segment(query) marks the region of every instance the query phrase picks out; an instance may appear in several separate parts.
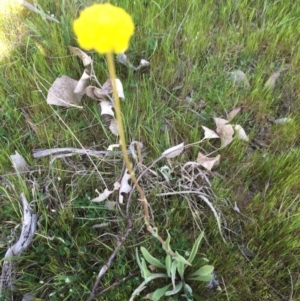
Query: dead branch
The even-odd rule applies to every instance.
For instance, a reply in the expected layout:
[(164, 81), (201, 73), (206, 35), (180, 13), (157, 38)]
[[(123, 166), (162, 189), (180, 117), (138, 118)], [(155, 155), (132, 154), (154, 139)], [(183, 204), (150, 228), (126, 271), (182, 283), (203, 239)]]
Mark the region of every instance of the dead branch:
[(132, 229), (132, 220), (128, 214), (127, 217), (127, 225), (125, 231), (122, 236), (118, 239), (116, 248), (115, 249), (112, 253), (107, 261), (102, 267), (99, 272), (91, 292), (91, 294), (87, 301), (92, 301), (96, 296), (96, 292), (98, 288), (100, 281), (111, 265), (114, 259), (121, 248)]
[(10, 258), (13, 257), (20, 256), (22, 252), (26, 250), (29, 246), (32, 240), (35, 233), (37, 220), (37, 215), (33, 213), (28, 203), (24, 193), (22, 193), (21, 198), (23, 209), (23, 213), (22, 230), (19, 239), (15, 244), (8, 248), (4, 258), (2, 269), (2, 274), (0, 278), (0, 298), (2, 295), (2, 291), (5, 289), (9, 289), (13, 290), (14, 288), (13, 282), (15, 275), (15, 261)]
[(23, 5), (30, 10), (43, 16), (47, 19), (48, 19), (57, 23), (61, 23), (58, 20), (53, 17), (48, 15), (44, 13), (38, 9), (33, 5), (27, 2), (28, 1), (19, 0), (19, 3)]
[[(106, 155), (109, 156), (117, 155), (121, 155), (123, 153), (120, 151), (99, 151), (88, 149), (66, 147), (64, 148), (41, 149), (36, 149), (32, 151), (34, 159), (35, 158), (40, 158), (52, 155), (57, 156), (63, 157), (64, 156), (71, 156), (76, 154), (81, 155), (85, 155), (97, 157), (102, 157)], [(128, 150), (128, 154), (131, 155), (131, 150)]]

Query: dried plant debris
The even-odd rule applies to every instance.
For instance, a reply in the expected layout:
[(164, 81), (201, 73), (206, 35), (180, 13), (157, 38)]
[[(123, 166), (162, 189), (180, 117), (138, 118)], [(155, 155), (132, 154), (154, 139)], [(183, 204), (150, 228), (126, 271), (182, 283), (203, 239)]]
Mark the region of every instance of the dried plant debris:
[(249, 142), (249, 138), (245, 132), (245, 131), (241, 126), (237, 124), (238, 125), (235, 125), (233, 126), (236, 133), (238, 139), (248, 142)]
[(127, 169), (126, 169), (122, 178), (119, 193), (119, 203), (122, 204), (123, 204), (124, 195), (122, 194), (128, 194), (131, 190), (132, 189), (129, 183), (129, 182), (131, 178), (130, 174), (129, 174)]
[(65, 75), (62, 75), (62, 76), (56, 79), (48, 91), (47, 100), (46, 100), (48, 104), (66, 107), (71, 107), (82, 108), (79, 104), (81, 100), (82, 95), (78, 94), (75, 94), (75, 90), (79, 82), (79, 81), (73, 79)]
[(238, 107), (234, 109), (227, 114), (227, 117), (228, 121), (232, 120), (239, 112), (240, 114), (241, 108), (242, 107)]
[(250, 87), (250, 84), (248, 79), (246, 75), (243, 71), (239, 70), (235, 70), (233, 71), (228, 73), (234, 84), (247, 87)]
[(113, 108), (114, 108), (113, 104), (109, 101), (101, 101), (100, 103), (101, 111), (101, 115), (109, 115), (113, 117), (115, 116), (115, 114)]
[[(119, 136), (119, 133), (114, 110), (114, 101), (112, 96), (113, 92), (113, 87), (111, 79), (107, 79), (102, 86), (97, 79), (94, 73), (92, 58), (80, 49), (78, 48), (69, 46), (70, 51), (81, 59), (86, 68), (78, 81), (67, 76), (63, 75), (55, 80), (48, 92), (46, 101), (49, 105), (53, 105), (67, 107), (83, 108), (80, 104), (83, 96), (85, 95), (95, 100), (100, 101), (101, 115), (108, 115), (112, 117), (108, 122), (109, 128), (113, 135)], [(115, 78), (115, 85), (118, 97), (121, 99), (125, 99), (124, 91), (122, 82), (117, 78)], [(96, 81), (99, 87), (90, 85), (92, 79)]]
[(221, 142), (221, 148), (223, 148), (230, 144), (233, 140), (233, 136), (235, 132), (237, 138), (246, 142), (249, 142), (249, 138), (242, 127), (239, 125), (232, 125), (228, 123), (230, 121), (220, 118), (214, 118), (214, 119), (216, 126), (216, 133), (220, 136)]
[(112, 118), (110, 123), (109, 128), (113, 135), (114, 134), (115, 136), (119, 136), (119, 130), (117, 120), (114, 118)]
[(142, 68), (146, 67), (150, 65), (150, 63), (144, 59), (141, 60), (139, 65), (136, 67), (130, 63), (130, 62), (127, 57), (125, 53), (122, 53), (117, 56), (117, 58), (118, 62), (128, 67), (129, 68), (134, 69), (132, 70), (137, 71)]
[(290, 123), (294, 120), (292, 118), (286, 117), (287, 118), (282, 118), (271, 120), (273, 123), (281, 125)]
[(71, 52), (72, 53), (78, 56), (81, 60), (84, 66), (85, 67), (89, 66), (93, 64), (93, 62), (92, 58), (83, 51), (80, 49), (76, 47), (68, 46), (70, 47), (68, 47)]
[(208, 157), (200, 152), (198, 152), (198, 155), (196, 161), (198, 163), (202, 166), (209, 171), (211, 171), (213, 167), (217, 167), (215, 166), (219, 165), (221, 157), (222, 156), (218, 155), (215, 157)]
[(10, 156), (10, 158), (12, 162), (13, 166), (16, 171), (16, 172), (20, 173), (29, 171), (29, 166), (23, 156), (21, 155), (16, 151), (15, 154)]
[[(99, 158), (100, 158), (104, 156), (110, 156), (118, 154), (122, 154), (122, 152), (120, 151), (114, 151), (110, 149), (108, 150), (100, 151), (88, 149), (84, 149), (65, 147), (67, 148), (62, 148), (42, 149), (37, 149), (33, 150), (33, 157), (36, 158), (40, 158), (48, 156), (61, 156), (61, 157), (65, 156), (76, 155), (76, 154), (80, 155), (84, 155), (93, 156)], [(130, 150), (129, 149), (128, 154), (130, 154)]]
[(220, 138), (218, 134), (212, 130), (204, 126), (201, 127), (204, 129), (204, 138), (202, 139), (209, 139)]
[(276, 72), (274, 73), (269, 77), (264, 86), (267, 89), (273, 89), (275, 86), (275, 84), (277, 80), (280, 75), (280, 72)]
[(42, 11), (38, 9), (38, 8), (31, 4), (26, 1), (22, 0), (19, 0), (19, 4), (20, 3), (30, 10), (43, 16), (47, 19), (53, 21), (57, 23), (60, 23), (57, 19), (53, 17), (53, 15), (51, 15), (51, 16), (46, 14)]
[(85, 90), (86, 88), (89, 84), (91, 76), (90, 75), (90, 71), (87, 69), (85, 69), (79, 81), (78, 82), (77, 86), (75, 88), (74, 93), (77, 95), (81, 95), (82, 97), (85, 93)]
[(13, 245), (9, 247), (7, 251), (3, 260), (2, 268), (2, 272), (0, 280), (0, 298), (2, 295), (3, 290), (7, 289), (14, 290), (13, 282), (15, 275), (15, 261), (10, 257), (15, 257), (20, 256), (22, 252), (26, 250), (29, 246), (32, 240), (35, 233), (37, 220), (37, 215), (33, 213), (26, 198), (24, 192), (21, 195), (21, 200), (23, 208), (23, 213), (22, 228), (20, 236), (17, 242)]
[(227, 125), (228, 121), (221, 118), (214, 118), (215, 123), (217, 128), (216, 129), (217, 134), (220, 136), (221, 142), (221, 148), (223, 148), (230, 144), (233, 140), (234, 130), (232, 126), (233, 125), (228, 124)]
[(177, 145), (166, 150), (162, 153), (162, 157), (163, 156), (167, 158), (172, 158), (176, 157), (181, 154), (184, 149), (184, 143), (180, 143), (182, 144)]
[(264, 88), (270, 90), (274, 88), (275, 88), (275, 87), (277, 80), (281, 74), (281, 72), (285, 71), (289, 69), (289, 66), (287, 65), (281, 68), (276, 72), (275, 72), (272, 74), (271, 75), (266, 82), (264, 86)]

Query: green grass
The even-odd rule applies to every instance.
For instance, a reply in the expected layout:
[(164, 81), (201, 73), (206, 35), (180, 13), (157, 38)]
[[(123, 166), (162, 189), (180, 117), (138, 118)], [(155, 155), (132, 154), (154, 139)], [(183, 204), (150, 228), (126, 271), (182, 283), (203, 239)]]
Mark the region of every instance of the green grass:
[[(127, 53), (129, 59), (137, 65), (142, 57), (150, 62), (151, 66), (135, 73), (117, 63), (117, 74), (123, 83), (126, 101), (121, 103), (127, 141), (138, 140), (145, 145), (145, 164), (151, 163), (166, 149), (182, 142), (189, 143), (199, 141), (203, 136), (201, 125), (214, 129), (213, 117), (226, 117), (226, 113), (240, 105), (244, 110), (233, 121), (243, 126), (252, 141), (248, 144), (236, 141), (219, 152), (222, 156), (220, 166), (208, 176), (215, 196), (211, 200), (222, 216), (222, 225), (226, 243), (221, 238), (213, 215), (207, 206), (192, 195), (158, 196), (162, 192), (178, 190), (180, 170), (175, 168), (173, 179), (168, 185), (150, 177), (142, 181), (159, 232), (166, 239), (168, 229), (172, 236), (172, 247), (183, 254), (190, 249), (201, 228), (206, 233), (200, 249), (215, 267), (222, 291), (213, 293), (203, 286), (194, 287), (194, 291), (208, 300), (299, 300), (300, 224), (299, 206), (300, 118), (299, 94), (300, 88), (300, 66), (299, 29), (300, 3), (284, 1), (218, 1), (182, 0), (134, 1), (110, 1), (121, 6), (133, 16), (137, 28)], [(75, 157), (64, 160), (58, 159), (49, 165), (50, 158), (32, 159), (32, 149), (62, 147), (83, 147), (103, 150), (118, 141), (103, 124), (96, 101), (84, 99), (83, 110), (51, 107), (46, 104), (47, 91), (56, 78), (64, 74), (76, 79), (80, 77), (83, 68), (78, 58), (70, 54), (67, 46), (77, 46), (71, 25), (79, 10), (93, 1), (40, 1), (38, 6), (46, 13), (54, 13), (60, 24), (45, 20), (34, 12), (15, 10), (13, 14), (0, 14), (1, 42), (11, 46), (0, 57), (0, 118), (2, 126), (0, 130), (0, 258), (3, 258), (10, 240), (18, 236), (22, 214), (19, 198), (21, 192), (25, 192), (39, 216), (37, 231), (30, 248), (18, 259), (15, 300), (21, 300), (21, 294), (32, 293), (39, 300), (86, 300), (99, 271), (116, 246), (116, 238), (109, 234), (118, 235), (124, 231), (126, 224), (119, 212), (107, 210), (102, 204), (91, 203), (89, 199), (96, 196), (94, 189), (105, 190), (104, 181), (109, 188), (119, 177), (123, 166), (120, 160), (115, 163), (93, 159), (102, 176), (103, 181), (88, 158)], [(159, 257), (164, 255), (159, 243), (145, 230), (142, 209), (135, 195), (131, 212), (134, 222), (132, 231), (100, 284), (99, 291), (139, 269), (134, 257), (135, 248), (142, 245)], [(136, 276), (111, 289), (95, 300), (127, 300), (142, 280)], [(27, 177), (17, 175), (11, 166), (9, 156), (16, 151), (23, 155), (33, 169)], [(228, 78), (227, 72), (243, 70), (250, 81), (251, 88), (236, 87)], [(105, 57), (92, 52), (97, 76), (101, 84), (108, 78)], [(271, 74), (287, 64), (289, 69), (281, 73), (273, 90), (267, 91), (262, 87)], [(173, 166), (197, 159), (198, 145), (170, 162)], [(272, 124), (269, 119), (291, 117), (293, 122), (283, 125)], [(218, 146), (218, 142), (202, 144), (207, 153)], [(241, 250), (243, 246), (255, 253), (254, 257), (245, 257)], [(242, 214), (236, 213), (233, 209), (235, 201), (241, 209)], [(107, 222), (107, 227), (96, 228), (92, 226)], [(155, 167), (156, 171), (168, 161), (161, 161)], [(162, 132), (161, 127), (168, 124), (170, 130)], [(187, 97), (193, 98), (191, 103), (186, 102)], [(115, 193), (110, 200), (118, 199)]]

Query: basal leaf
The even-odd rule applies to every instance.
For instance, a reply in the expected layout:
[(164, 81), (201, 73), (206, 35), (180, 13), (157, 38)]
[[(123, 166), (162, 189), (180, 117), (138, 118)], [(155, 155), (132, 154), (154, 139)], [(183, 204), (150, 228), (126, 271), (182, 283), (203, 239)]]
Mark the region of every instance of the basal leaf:
[(177, 260), (178, 262), (182, 262), (187, 265), (191, 266), (190, 262), (188, 261), (182, 256), (177, 252), (175, 252), (175, 256), (174, 254), (173, 259)]
[(213, 275), (211, 274), (209, 275), (201, 276), (193, 277), (189, 277), (188, 280), (201, 281), (205, 282), (208, 281), (212, 280), (213, 279)]
[(150, 264), (154, 266), (159, 268), (166, 269), (165, 265), (162, 263), (157, 259), (150, 254), (146, 248), (142, 247), (140, 248), (143, 255), (146, 261)]
[(165, 286), (154, 291), (151, 295), (151, 300), (155, 301), (159, 301), (164, 295), (167, 290), (173, 285), (171, 284), (169, 284)]
[(175, 288), (171, 291), (167, 291), (165, 294), (165, 296), (169, 296), (177, 294), (182, 288), (183, 286), (183, 282), (181, 281), (177, 284), (176, 284)]
[(171, 271), (172, 261), (170, 253), (169, 255), (168, 253), (165, 259), (165, 264), (167, 272), (168, 277), (172, 276), (171, 275)]
[(204, 235), (204, 232), (201, 232), (194, 244), (193, 246), (189, 257), (188, 260), (188, 261), (191, 265), (198, 251), (199, 247), (199, 246)]
[(204, 266), (200, 268), (191, 274), (190, 273), (190, 277), (200, 276), (204, 276), (209, 275), (214, 271), (214, 266), (210, 265), (204, 265)]

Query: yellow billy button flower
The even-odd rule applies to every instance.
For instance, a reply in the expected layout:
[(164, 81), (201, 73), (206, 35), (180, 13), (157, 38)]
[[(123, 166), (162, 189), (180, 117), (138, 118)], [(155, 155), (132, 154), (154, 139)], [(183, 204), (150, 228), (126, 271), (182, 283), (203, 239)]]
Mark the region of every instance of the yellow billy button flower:
[(134, 32), (134, 24), (130, 15), (123, 9), (112, 5), (108, 3), (103, 4), (95, 4), (84, 9), (80, 14), (79, 18), (73, 22), (73, 28), (78, 40), (79, 45), (86, 50), (93, 50), (93, 49), (102, 54), (112, 52), (117, 53), (122, 53), (128, 48), (130, 39)]

